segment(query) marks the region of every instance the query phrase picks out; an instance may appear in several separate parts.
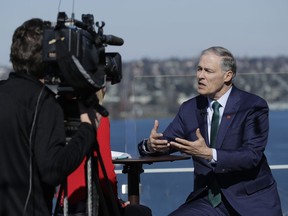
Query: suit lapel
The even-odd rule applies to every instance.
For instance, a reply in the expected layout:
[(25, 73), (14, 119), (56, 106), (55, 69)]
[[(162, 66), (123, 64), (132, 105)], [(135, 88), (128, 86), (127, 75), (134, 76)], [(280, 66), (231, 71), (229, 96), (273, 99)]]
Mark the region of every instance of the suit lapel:
[(208, 146), (209, 141), (208, 136), (208, 131), (207, 118), (207, 114), (208, 100), (207, 98), (203, 96), (200, 96), (196, 98), (197, 107), (196, 114), (200, 131)]
[(217, 139), (216, 141), (216, 145), (219, 149), (220, 148), (222, 144), (226, 134), (239, 108), (240, 98), (238, 91), (236, 87), (233, 87), (226, 104), (225, 108), (221, 121), (218, 131)]

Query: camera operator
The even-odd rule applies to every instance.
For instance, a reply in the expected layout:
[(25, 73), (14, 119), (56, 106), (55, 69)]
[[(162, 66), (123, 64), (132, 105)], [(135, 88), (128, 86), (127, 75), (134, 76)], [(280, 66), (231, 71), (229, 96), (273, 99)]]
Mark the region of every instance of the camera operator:
[(10, 75), (8, 79), (0, 82), (0, 98), (1, 102), (0, 111), (1, 130), (0, 131), (0, 168), (1, 172), (0, 179), (0, 215), (33, 215), (50, 216), (52, 211), (52, 201), (56, 186), (63, 182), (65, 178), (79, 166), (83, 159), (90, 151), (92, 146), (95, 141), (95, 128), (91, 123), (84, 107), (80, 112), (81, 125), (70, 141), (66, 145), (66, 140), (64, 124), (64, 115), (61, 107), (57, 102), (54, 94), (44, 85), (43, 73), (45, 66), (42, 60), (43, 29), (51, 24), (35, 18), (25, 22), (15, 30), (12, 41), (10, 57), (14, 70)]

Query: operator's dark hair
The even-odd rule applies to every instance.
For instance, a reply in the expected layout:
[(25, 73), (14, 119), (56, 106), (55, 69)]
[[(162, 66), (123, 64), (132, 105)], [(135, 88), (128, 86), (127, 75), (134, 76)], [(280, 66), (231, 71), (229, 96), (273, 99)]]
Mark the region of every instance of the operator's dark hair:
[(44, 72), (45, 63), (43, 63), (42, 53), (43, 43), (43, 32), (44, 28), (51, 26), (51, 23), (38, 18), (33, 18), (26, 21), (20, 26), (16, 29), (13, 35), (10, 56), (10, 60), (12, 63), (13, 68), (16, 73), (22, 73), (35, 76), (40, 79), (44, 76), (43, 72)]
[(221, 67), (223, 71), (227, 71), (231, 70), (233, 74), (234, 78), (236, 76), (237, 66), (236, 61), (232, 53), (227, 49), (223, 47), (219, 46), (215, 46), (211, 47), (202, 51), (201, 55), (203, 55), (210, 52), (213, 53), (218, 56), (222, 58)]

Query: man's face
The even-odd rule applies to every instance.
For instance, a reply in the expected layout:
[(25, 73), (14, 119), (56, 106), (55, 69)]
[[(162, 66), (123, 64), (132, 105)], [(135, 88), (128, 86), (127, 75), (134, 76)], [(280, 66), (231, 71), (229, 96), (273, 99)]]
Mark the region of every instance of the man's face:
[(221, 66), (221, 62), (222, 58), (212, 53), (206, 53), (200, 57), (199, 63), (197, 69), (197, 75), (198, 85), (197, 90), (199, 94), (208, 96), (212, 99), (217, 99), (219, 98), (229, 89), (230, 85), (226, 85), (228, 81), (231, 81), (232, 77), (232, 72), (230, 71), (226, 72), (222, 70)]

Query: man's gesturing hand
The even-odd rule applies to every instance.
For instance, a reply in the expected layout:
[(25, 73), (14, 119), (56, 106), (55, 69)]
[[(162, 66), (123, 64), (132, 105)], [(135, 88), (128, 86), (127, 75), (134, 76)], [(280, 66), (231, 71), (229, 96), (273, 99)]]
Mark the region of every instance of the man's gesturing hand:
[(169, 150), (168, 141), (166, 140), (162, 140), (163, 135), (162, 133), (158, 133), (157, 131), (159, 127), (159, 123), (158, 120), (155, 120), (154, 122), (154, 126), (152, 130), (151, 131), (149, 138), (147, 142), (147, 146), (149, 151), (153, 152), (157, 151), (164, 152), (168, 150)]
[(175, 141), (176, 142), (172, 141), (169, 143), (171, 147), (172, 147), (178, 150), (183, 153), (185, 153), (192, 156), (196, 156), (204, 158), (210, 160), (212, 159), (212, 149), (207, 146), (205, 141), (200, 132), (199, 127), (196, 131), (197, 140), (193, 141), (189, 141), (181, 138), (176, 138)]

